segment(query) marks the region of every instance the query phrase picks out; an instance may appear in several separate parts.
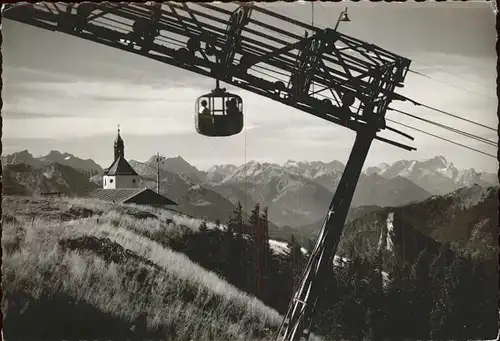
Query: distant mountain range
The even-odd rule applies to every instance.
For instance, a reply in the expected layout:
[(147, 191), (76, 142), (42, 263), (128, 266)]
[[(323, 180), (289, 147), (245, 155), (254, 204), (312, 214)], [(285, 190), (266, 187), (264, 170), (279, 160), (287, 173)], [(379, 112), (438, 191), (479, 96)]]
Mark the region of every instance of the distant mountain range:
[(63, 153), (53, 150), (46, 155), (45, 156), (35, 157), (26, 150), (1, 157), (2, 167), (11, 164), (20, 164), (22, 163), (30, 166), (36, 169), (46, 166), (52, 163), (57, 163), (63, 165), (69, 166), (77, 170), (87, 173), (96, 173), (102, 171), (102, 167), (91, 159), (82, 159), (68, 153)]
[[(311, 162), (297, 162), (291, 160), (282, 165), (252, 161), (242, 166), (226, 165), (215, 166), (208, 170), (205, 180), (216, 190), (227, 196), (237, 197), (237, 194), (227, 188), (228, 185), (247, 193), (251, 200), (270, 206), (270, 219), (278, 225), (285, 225), (296, 227), (315, 223), (322, 220), (342, 175), (345, 165), (338, 161), (334, 161), (327, 163), (319, 161)], [(472, 169), (466, 170), (458, 170), (441, 155), (426, 161), (399, 161), (391, 165), (383, 164), (378, 167), (369, 167), (361, 174), (352, 203), (352, 207), (371, 206), (398, 206), (421, 201), (433, 195), (448, 193), (459, 188), (476, 184), (485, 187), (499, 184), (495, 174), (479, 173)]]
[[(327, 162), (299, 162), (290, 160), (283, 164), (250, 161), (244, 165), (215, 165), (207, 171), (200, 171), (181, 157), (165, 158), (160, 165), (161, 192), (181, 204), (179, 208), (188, 214), (197, 215), (213, 220), (227, 218), (235, 208), (238, 200), (249, 212), (257, 202), (264, 206), (269, 206), (269, 219), (283, 231), (306, 226), (318, 226), (318, 222), (322, 220), (342, 175), (345, 165), (338, 161)], [(373, 207), (394, 207), (422, 201), (434, 195), (440, 195), (449, 193), (460, 188), (476, 184), (486, 187), (499, 184), (495, 174), (477, 172), (473, 169), (460, 170), (441, 156), (424, 161), (401, 160), (390, 165), (386, 164), (366, 168), (360, 177), (353, 200), (351, 212), (354, 208)], [(27, 150), (2, 157), (2, 164), (12, 168), (13, 164), (27, 164), (35, 171), (54, 163), (69, 166), (81, 172), (97, 174), (91, 179), (94, 184), (100, 185), (103, 169), (91, 159), (83, 160), (71, 154), (52, 151), (46, 156), (34, 158)], [(156, 156), (152, 156), (147, 162), (130, 161), (130, 165), (142, 176), (141, 186), (156, 188)], [(45, 181), (39, 180), (40, 183), (50, 187)], [(36, 175), (29, 184), (35, 184)]]
[(33, 195), (50, 192), (66, 193), (72, 195), (81, 195), (93, 188), (98, 188), (96, 184), (90, 181), (88, 176), (82, 172), (78, 171), (71, 167), (54, 162), (47, 165), (43, 165), (39, 168), (35, 168), (28, 164), (23, 163), (15, 164), (9, 164), (3, 167), (2, 173), (3, 187), (4, 194), (9, 195)]
[(462, 187), (469, 186), (476, 184), (483, 186), (498, 185), (498, 175), (491, 173), (483, 173), (477, 172), (473, 169), (457, 169), (452, 163), (447, 161), (443, 156), (438, 156), (424, 161), (417, 161), (401, 160), (390, 165), (384, 163), (377, 167), (372, 167), (366, 170), (367, 173), (374, 173), (386, 178), (392, 178), (399, 176), (408, 179), (424, 189), (434, 194), (446, 194)]

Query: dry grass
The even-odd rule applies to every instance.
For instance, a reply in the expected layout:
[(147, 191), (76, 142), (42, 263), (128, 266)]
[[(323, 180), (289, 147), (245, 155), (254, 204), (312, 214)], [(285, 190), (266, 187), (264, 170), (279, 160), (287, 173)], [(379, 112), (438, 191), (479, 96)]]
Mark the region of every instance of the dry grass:
[[(89, 304), (103, 312), (132, 324), (143, 316), (148, 330), (162, 331), (167, 340), (248, 340), (266, 339), (264, 329), (276, 327), (280, 320), (278, 313), (264, 305), (258, 300), (243, 293), (214, 274), (193, 263), (186, 257), (160, 245), (139, 231), (170, 233), (181, 224), (191, 228), (197, 228), (200, 222), (193, 218), (178, 216), (172, 212), (127, 205), (119, 206), (106, 203), (80, 199), (32, 200), (28, 202), (12, 199), (3, 202), (6, 215), (17, 219), (4, 219), (4, 229), (2, 242), (5, 252), (3, 266), (3, 282), (6, 298), (3, 304), (7, 318), (9, 314), (9, 295), (21, 291), (36, 300), (42, 297), (50, 297), (62, 294), (67, 295), (75, 301)], [(86, 249), (71, 249), (61, 246), (61, 241), (93, 236), (104, 243), (116, 243), (134, 257), (126, 257), (120, 261), (107, 259), (102, 253)], [(66, 212), (83, 212), (82, 208), (94, 212), (93, 216), (82, 219), (57, 219), (57, 215)], [(141, 211), (147, 211), (158, 218), (137, 219), (132, 214)], [(33, 219), (33, 213), (37, 213), (38, 217)], [(19, 207), (22, 203), (29, 207)]]

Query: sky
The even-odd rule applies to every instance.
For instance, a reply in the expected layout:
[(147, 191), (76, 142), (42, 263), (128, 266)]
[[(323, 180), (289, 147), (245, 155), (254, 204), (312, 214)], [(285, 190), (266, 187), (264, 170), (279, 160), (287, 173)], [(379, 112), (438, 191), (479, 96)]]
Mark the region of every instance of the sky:
[[(143, 161), (158, 152), (167, 157), (180, 156), (202, 170), (213, 165), (230, 163), (239, 165), (251, 160), (280, 163), (290, 160), (305, 161), (347, 161), (355, 136), (351, 131), (255, 94), (227, 85), (230, 92), (241, 95), (244, 101), (245, 127), (242, 133), (228, 138), (213, 138), (197, 135), (194, 125), (194, 104), (197, 97), (210, 91), (216, 85), (213, 80), (169, 65), (57, 32), (48, 31), (4, 19), (3, 28), (4, 39), (2, 49), (4, 60), (3, 83), (3, 155), (27, 149), (35, 156), (47, 154), (51, 149), (71, 153), (83, 158), (91, 158), (106, 168), (113, 160), (113, 144), (118, 123), (121, 128), (127, 158)], [(374, 44), (412, 60), (411, 69), (425, 74), (432, 79), (409, 73), (400, 93), (421, 102), (492, 127), (497, 127), (495, 20), (491, 5), (485, 2), (405, 3), (339, 3), (317, 2), (314, 6), (314, 25), (321, 27), (333, 27), (340, 11), (347, 6), (351, 22), (339, 24), (340, 32)], [(387, 131), (381, 135), (415, 146), (418, 150), (409, 152), (375, 140), (364, 165), (369, 166), (402, 159), (421, 160), (441, 155), (460, 168), (474, 168), (479, 171), (497, 172), (497, 160), (400, 126), (392, 125), (416, 137), (414, 141), (405, 140)], [(393, 102), (393, 107), (497, 141), (496, 133), (427, 109), (404, 102)], [(389, 111), (385, 117), (493, 154), (496, 148)], [(274, 2), (259, 5), (310, 24), (313, 18), (311, 4)]]

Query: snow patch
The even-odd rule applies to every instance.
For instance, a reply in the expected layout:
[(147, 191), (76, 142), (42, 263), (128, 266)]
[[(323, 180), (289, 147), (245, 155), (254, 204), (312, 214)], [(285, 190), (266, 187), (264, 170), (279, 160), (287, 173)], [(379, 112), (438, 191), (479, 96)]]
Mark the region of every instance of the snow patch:
[(454, 165), (450, 164), (445, 167), (436, 169), (437, 172), (446, 177), (450, 179), (454, 179), (457, 172), (457, 170), (452, 166)]
[[(283, 255), (288, 253), (290, 251), (287, 242), (278, 241), (270, 239), (269, 240), (269, 245), (270, 247), (275, 253)], [(304, 255), (308, 254), (306, 249), (302, 247), (301, 250)]]
[(336, 255), (335, 254), (333, 261), (334, 266), (339, 266), (344, 264), (350, 261), (349, 260), (348, 258), (347, 258)]
[(393, 250), (393, 238), (395, 237), (394, 228), (394, 223), (393, 225), (394, 219), (394, 212), (390, 212), (388, 215), (386, 222), (386, 232), (387, 230), (386, 239), (386, 250), (391, 251)]
[(196, 202), (191, 202), (190, 204), (194, 206), (206, 206), (211, 205), (211, 203), (205, 200), (200, 200)]
[(402, 177), (408, 177), (414, 170), (414, 168), (418, 161), (414, 160), (412, 161), (411, 161), (410, 165), (401, 171), (398, 175)]

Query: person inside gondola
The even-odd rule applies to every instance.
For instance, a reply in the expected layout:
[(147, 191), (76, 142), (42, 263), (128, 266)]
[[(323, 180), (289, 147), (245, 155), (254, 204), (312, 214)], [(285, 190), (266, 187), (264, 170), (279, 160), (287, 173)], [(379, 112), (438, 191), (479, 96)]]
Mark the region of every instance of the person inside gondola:
[(237, 107), (236, 101), (234, 98), (226, 102), (227, 107), (226, 111), (229, 116), (233, 116), (239, 113), (239, 111)]
[(202, 108), (201, 109), (200, 114), (205, 115), (210, 115), (211, 113), (210, 108), (209, 110), (207, 102), (206, 100), (202, 100), (201, 103)]

